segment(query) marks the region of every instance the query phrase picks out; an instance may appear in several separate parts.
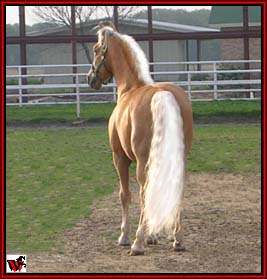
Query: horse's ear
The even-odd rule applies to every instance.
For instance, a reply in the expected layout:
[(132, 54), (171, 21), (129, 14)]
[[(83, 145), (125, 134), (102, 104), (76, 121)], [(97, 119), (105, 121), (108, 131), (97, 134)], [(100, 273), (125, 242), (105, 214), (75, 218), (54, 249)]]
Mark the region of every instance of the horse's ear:
[(93, 27), (89, 30), (92, 32), (94, 32), (99, 29), (99, 26), (97, 25)]
[(101, 21), (100, 20), (98, 27), (99, 30), (103, 28), (104, 27), (104, 23)]
[(108, 41), (110, 36), (112, 32), (113, 31), (108, 30), (104, 30), (106, 31), (103, 33), (104, 38), (103, 36), (103, 41), (102, 52), (105, 53), (107, 52), (108, 45)]
[(105, 26), (103, 22), (101, 21), (100, 20), (99, 24), (90, 29), (91, 32), (98, 31), (100, 30)]
[(117, 31), (116, 27), (115, 26), (111, 20), (109, 23), (108, 23), (111, 28), (115, 31)]

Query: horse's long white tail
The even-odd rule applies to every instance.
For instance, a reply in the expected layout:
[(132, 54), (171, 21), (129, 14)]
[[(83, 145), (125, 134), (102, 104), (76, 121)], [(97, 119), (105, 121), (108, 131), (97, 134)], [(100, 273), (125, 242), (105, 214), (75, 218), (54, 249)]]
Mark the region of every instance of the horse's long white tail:
[(153, 117), (153, 134), (148, 164), (148, 169), (147, 178), (145, 186), (145, 196), (144, 219), (147, 223), (148, 233), (157, 233), (164, 229), (170, 234), (177, 220), (177, 215), (181, 205), (183, 194), (185, 169), (184, 158), (184, 141), (183, 122), (179, 106), (176, 101), (175, 97), (170, 92), (160, 91), (153, 96), (151, 103), (151, 109)]

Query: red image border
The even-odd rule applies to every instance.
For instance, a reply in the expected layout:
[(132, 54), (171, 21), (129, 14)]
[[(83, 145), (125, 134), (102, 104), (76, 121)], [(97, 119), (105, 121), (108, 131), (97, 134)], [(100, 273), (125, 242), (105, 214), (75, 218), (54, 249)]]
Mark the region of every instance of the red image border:
[(23, 1), (10, 0), (8, 1), (1, 1), (1, 84), (0, 107), (0, 136), (1, 142), (0, 155), (1, 197), (1, 221), (0, 244), (0, 257), (1, 261), (0, 266), (0, 278), (17, 278), (18, 274), (6, 274), (5, 271), (5, 187), (5, 162), (6, 158), (5, 153), (5, 92), (5, 5), (62, 5), (87, 5), (91, 4), (98, 5), (116, 5), (120, 4), (127, 5), (158, 5), (162, 4), (167, 5), (239, 5), (262, 5), (262, 66), (262, 131), (262, 184), (262, 274), (126, 274), (40, 274), (31, 274), (29, 273), (19, 274), (19, 278), (97, 278), (101, 277), (118, 278), (175, 278), (267, 278), (266, 267), (267, 256), (266, 253), (266, 214), (267, 210), (266, 206), (267, 202), (266, 197), (266, 144), (267, 140), (266, 135), (266, 86), (267, 79), (266, 74), (267, 63), (266, 58), (267, 49), (266, 48), (267, 41), (266, 36), (266, 31), (267, 2), (263, 1), (176, 1), (115, 1), (65, 1), (61, 0), (53, 1), (41, 1), (37, 0)]

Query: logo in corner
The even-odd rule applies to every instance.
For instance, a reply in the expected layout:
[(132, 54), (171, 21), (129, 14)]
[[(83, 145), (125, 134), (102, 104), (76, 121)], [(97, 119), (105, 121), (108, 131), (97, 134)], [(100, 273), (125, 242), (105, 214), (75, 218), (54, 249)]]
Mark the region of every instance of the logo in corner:
[(7, 255), (7, 259), (6, 268), (7, 273), (20, 272), (26, 272), (26, 255)]

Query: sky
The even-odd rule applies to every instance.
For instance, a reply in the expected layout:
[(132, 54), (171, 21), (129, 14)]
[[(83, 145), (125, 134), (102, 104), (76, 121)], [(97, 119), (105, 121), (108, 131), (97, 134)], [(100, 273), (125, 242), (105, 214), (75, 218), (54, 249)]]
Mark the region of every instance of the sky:
[[(6, 24), (11, 24), (18, 23), (18, 6), (6, 6)], [(188, 11), (189, 11), (206, 8), (207, 9), (211, 9), (211, 6), (158, 6), (162, 8), (180, 9), (184, 9)], [(26, 12), (25, 18), (26, 16), (26, 23), (27, 25), (31, 25), (38, 22), (33, 13), (32, 12), (32, 7), (28, 6), (26, 9), (25, 14)]]

